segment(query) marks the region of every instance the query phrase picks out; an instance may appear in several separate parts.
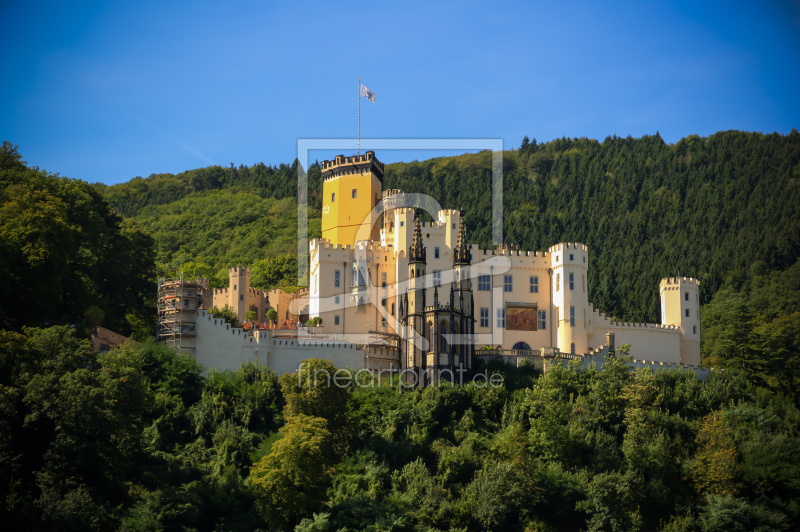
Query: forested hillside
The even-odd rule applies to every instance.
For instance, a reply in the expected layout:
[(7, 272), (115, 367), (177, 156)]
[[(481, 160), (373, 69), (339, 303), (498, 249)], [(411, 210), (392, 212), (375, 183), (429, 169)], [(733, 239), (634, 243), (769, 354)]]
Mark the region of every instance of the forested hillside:
[[(541, 144), (524, 140), (520, 149), (504, 152), (504, 239), (525, 249), (542, 250), (559, 241), (585, 242), (591, 249), (590, 300), (609, 314), (625, 320), (658, 321), (657, 283), (661, 277), (678, 275), (699, 277), (704, 302), (708, 302), (729, 274), (746, 276), (752, 268), (784, 270), (800, 257), (800, 134), (794, 130), (788, 135), (726, 131), (704, 138), (693, 135), (671, 146), (657, 135), (640, 138), (560, 139)], [(290, 243), (296, 234), (291, 203), (273, 201), (296, 199), (297, 163), (272, 167), (262, 165), (201, 168), (176, 175), (162, 174), (100, 189), (114, 209), (137, 220), (155, 236), (159, 271), (165, 274), (190, 261), (188, 268), (213, 273), (217, 283), (225, 283), (227, 267), (295, 252)], [(491, 153), (482, 153), (387, 165), (384, 187), (429, 194), (447, 208), (464, 208), (470, 240), (491, 248)], [(319, 217), (321, 183), (318, 165), (308, 169), (310, 220)], [(266, 216), (266, 221), (238, 214), (248, 209), (251, 215)], [(319, 224), (310, 222), (310, 236), (317, 236)], [(280, 274), (281, 284), (295, 284), (293, 280)], [(275, 209), (281, 209), (281, 222), (276, 222)], [(261, 253), (248, 243), (263, 247)]]

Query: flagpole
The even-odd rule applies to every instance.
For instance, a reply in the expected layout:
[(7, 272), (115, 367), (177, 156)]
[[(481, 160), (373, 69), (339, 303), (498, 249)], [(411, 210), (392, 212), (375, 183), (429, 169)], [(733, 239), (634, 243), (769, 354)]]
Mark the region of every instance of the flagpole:
[(358, 81), (359, 85), (358, 90), (358, 155), (360, 155), (360, 96), (360, 88), (361, 86), (360, 81), (360, 77), (358, 77)]

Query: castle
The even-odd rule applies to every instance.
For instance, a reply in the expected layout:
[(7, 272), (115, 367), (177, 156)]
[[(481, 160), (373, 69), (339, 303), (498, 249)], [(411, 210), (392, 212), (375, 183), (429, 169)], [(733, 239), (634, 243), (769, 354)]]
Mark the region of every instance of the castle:
[[(584, 366), (595, 365), (614, 353), (614, 345), (631, 344), (631, 355), (640, 368), (655, 365), (692, 370), (702, 378), (708, 371), (700, 366), (699, 280), (675, 276), (660, 280), (661, 324), (613, 321), (596, 310), (588, 299), (589, 247), (579, 243), (558, 243), (544, 252), (522, 251), (507, 243), (490, 251), (469, 243), (460, 211), (445, 208), (431, 214), (436, 221), (423, 224), (412, 204), (421, 198), (395, 190), (383, 191), (384, 166), (371, 150), (364, 154), (321, 162), (323, 184), (322, 237), (309, 241), (310, 261), (309, 287), (292, 294), (279, 289), (268, 292), (250, 287), (249, 268), (230, 268), (230, 287), (208, 291), (207, 280), (162, 280), (159, 284), (159, 339), (194, 355), (203, 366), (235, 370), (243, 360), (263, 360), (276, 370), (291, 371), (305, 357), (328, 358), (341, 367), (379, 371), (389, 369), (410, 371), (416, 385), (438, 380), (458, 381), (473, 376), (477, 357), (502, 356), (508, 360), (542, 361), (558, 354), (564, 359), (578, 359)], [(255, 311), (261, 321), (270, 307), (278, 311), (278, 331), (232, 328), (207, 313), (208, 305), (233, 307), (242, 322), (247, 311)], [(279, 327), (286, 320), (304, 321), (318, 316), (323, 327), (299, 330)]]
[[(658, 288), (663, 316), (660, 324), (615, 322), (598, 312), (588, 300), (589, 249), (581, 243), (558, 243), (544, 252), (521, 251), (511, 244), (487, 251), (469, 244), (459, 210), (440, 210), (434, 223), (421, 223), (415, 217), (416, 210), (405, 205), (403, 191), (382, 189), (384, 166), (370, 150), (364, 154), (321, 162), (323, 185), (322, 238), (310, 241), (310, 317), (321, 316), (326, 331), (347, 336), (379, 334), (398, 337), (397, 347), (404, 366), (446, 367), (452, 370), (460, 364), (471, 366), (469, 353), (484, 346), (507, 351), (539, 351), (543, 349), (585, 356), (605, 344), (607, 333), (614, 333), (617, 345), (631, 343), (631, 355), (669, 364), (700, 365), (699, 280), (680, 276), (662, 279)], [(454, 345), (448, 338), (454, 335), (461, 342)]]

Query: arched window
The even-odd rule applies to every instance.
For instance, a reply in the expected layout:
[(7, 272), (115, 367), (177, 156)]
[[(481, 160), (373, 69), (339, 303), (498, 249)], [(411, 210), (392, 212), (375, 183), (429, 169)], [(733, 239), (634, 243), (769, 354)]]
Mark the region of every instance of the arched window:
[(440, 326), (440, 351), (442, 352), (446, 352), (447, 350), (447, 342), (445, 336), (447, 332), (447, 330), (446, 326), (443, 322)]
[(573, 356), (576, 352), (575, 343), (571, 343), (571, 354), (573, 354)]
[(513, 346), (512, 350), (531, 350), (530, 346), (527, 343), (523, 342), (518, 342)]
[(413, 279), (415, 276), (415, 271), (412, 267), (411, 276)]

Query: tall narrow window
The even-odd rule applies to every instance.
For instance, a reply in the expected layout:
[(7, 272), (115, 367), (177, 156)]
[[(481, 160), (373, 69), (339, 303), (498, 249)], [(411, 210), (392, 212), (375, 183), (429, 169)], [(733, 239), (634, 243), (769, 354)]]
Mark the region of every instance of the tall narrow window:
[(338, 315), (334, 315), (334, 325), (339, 325), (340, 323), (340, 316)]
[(480, 326), (483, 327), (489, 327), (489, 308), (481, 308), (480, 311)]
[(546, 330), (546, 311), (544, 310), (539, 310), (538, 313), (538, 329), (541, 330)]
[(335, 193), (332, 193), (331, 196), (331, 202), (335, 202)]
[(586, 291), (586, 287), (585, 276), (586, 275), (582, 274), (582, 289), (585, 294)]
[(690, 311), (687, 307), (687, 309), (685, 309), (685, 315), (686, 317), (690, 317)]
[(571, 273), (569, 275), (569, 288), (570, 290), (574, 290), (574, 275), (575, 274)]
[(571, 343), (571, 354), (576, 354), (576, 352), (575, 343)]
[(505, 328), (506, 324), (506, 313), (505, 309), (497, 309), (497, 327), (500, 328)]
[(382, 284), (382, 288), (387, 288), (387, 274), (386, 272), (382, 272), (381, 276)]
[(689, 292), (685, 292), (685, 301), (689, 301)]
[(556, 279), (556, 292), (560, 291), (560, 274), (557, 274)]
[(572, 261), (574, 261), (574, 254), (570, 254), (569, 256), (569, 260)]
[(584, 307), (583, 312), (583, 316), (584, 318), (583, 323), (583, 327), (586, 328), (586, 310)]
[(440, 257), (440, 249), (439, 247), (435, 247), (434, 250), (434, 257), (435, 259), (439, 259)]
[(433, 275), (433, 282), (434, 286), (436, 286), (440, 287), (441, 285), (441, 271), (439, 270), (434, 270)]
[(338, 305), (340, 304), (340, 297), (337, 293), (337, 295), (335, 295), (335, 304)]
[(394, 316), (395, 316), (395, 303), (392, 303), (391, 308), (391, 315)]
[(445, 337), (447, 330), (446, 332), (446, 327), (443, 323), (441, 326), (440, 324), (440, 351), (444, 352), (445, 351), (447, 350), (447, 342)]
[(357, 189), (352, 189), (352, 197), (353, 199), (357, 198)]
[(513, 290), (513, 276), (511, 275), (505, 275), (504, 278), (504, 292), (512, 292)]
[(351, 286), (357, 286), (358, 284), (358, 270), (355, 264), (352, 271)]
[(574, 307), (570, 307), (570, 326), (574, 327), (575, 325), (575, 311)]
[(340, 287), (340, 272), (339, 270), (335, 270), (335, 276), (334, 274), (335, 279), (334, 281), (335, 287)]
[(536, 276), (531, 276), (530, 279), (530, 293), (538, 293), (538, 277)]

